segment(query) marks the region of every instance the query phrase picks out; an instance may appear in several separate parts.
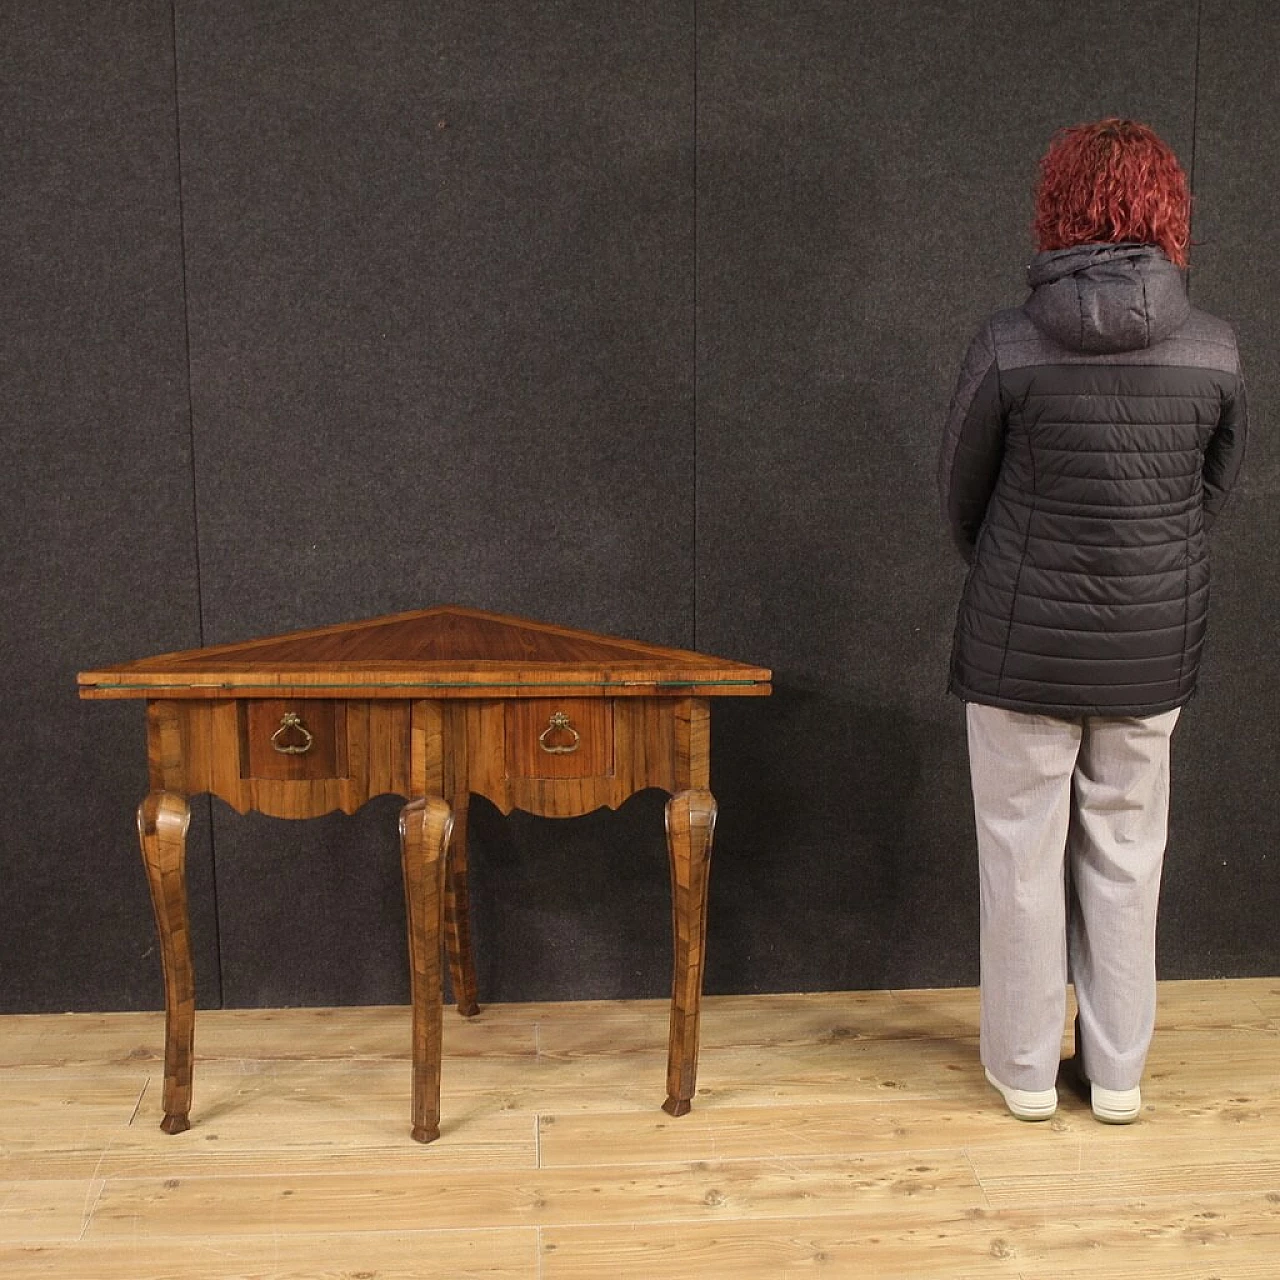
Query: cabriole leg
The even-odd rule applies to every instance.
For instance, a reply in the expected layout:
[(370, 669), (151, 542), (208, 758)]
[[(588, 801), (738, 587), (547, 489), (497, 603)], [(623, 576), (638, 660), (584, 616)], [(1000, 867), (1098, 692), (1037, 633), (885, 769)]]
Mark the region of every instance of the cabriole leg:
[(696, 1083), (700, 1004), (704, 966), (708, 876), (717, 805), (709, 790), (684, 790), (671, 798), (666, 807), (666, 827), (671, 873), (674, 958), (667, 1085), (668, 1095), (662, 1109), (677, 1117), (690, 1111)]
[(408, 926), (412, 1012), (412, 1138), (427, 1143), (439, 1137), (439, 1109), (443, 1003), (441, 954), (446, 855), (454, 818), (448, 805), (440, 797), (429, 797), (411, 802), (401, 811), (400, 828)]
[(161, 791), (148, 794), (139, 806), (137, 818), (141, 850), (150, 890), (160, 943), (165, 990), (166, 1032), (162, 1130), (169, 1135), (188, 1130), (192, 1093), (195, 1000), (185, 865), (186, 839), (190, 817), (189, 805), (183, 796)]

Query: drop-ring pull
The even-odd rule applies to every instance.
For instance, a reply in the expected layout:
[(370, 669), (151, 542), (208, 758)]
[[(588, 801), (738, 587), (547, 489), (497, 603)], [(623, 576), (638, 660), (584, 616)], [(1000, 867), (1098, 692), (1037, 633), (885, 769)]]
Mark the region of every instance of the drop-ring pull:
[[(581, 737), (577, 730), (572, 727), (569, 716), (557, 710), (550, 718), (548, 725), (539, 736), (538, 743), (542, 750), (549, 754), (569, 754), (577, 751), (581, 743)], [(567, 745), (548, 745), (548, 736), (556, 732), (566, 732), (572, 735), (572, 742)]]
[[(306, 728), (298, 714), (289, 712), (282, 716), (280, 725), (270, 739), (271, 745), (277, 753), (292, 755), (299, 755), (307, 753), (313, 745), (314, 735)], [(282, 743), (282, 738), (291, 733), (301, 735), (302, 740), (298, 742)]]

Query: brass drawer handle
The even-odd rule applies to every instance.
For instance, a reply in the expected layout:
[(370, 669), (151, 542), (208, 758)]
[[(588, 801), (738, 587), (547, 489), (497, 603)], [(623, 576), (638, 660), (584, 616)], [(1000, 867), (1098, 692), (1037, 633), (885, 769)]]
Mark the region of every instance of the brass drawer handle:
[[(291, 711), (282, 716), (280, 726), (270, 738), (271, 745), (277, 753), (292, 755), (299, 755), (307, 753), (313, 745), (314, 735), (305, 727), (299, 715)], [(302, 741), (282, 745), (281, 739), (291, 731), (302, 735)]]
[[(558, 711), (551, 716), (548, 725), (539, 736), (538, 741), (540, 748), (548, 754), (569, 754), (578, 750), (581, 744), (581, 737), (577, 730), (572, 727), (569, 717), (564, 713)], [(572, 735), (572, 742), (568, 745), (548, 745), (547, 739), (550, 734), (558, 731), (566, 731)]]

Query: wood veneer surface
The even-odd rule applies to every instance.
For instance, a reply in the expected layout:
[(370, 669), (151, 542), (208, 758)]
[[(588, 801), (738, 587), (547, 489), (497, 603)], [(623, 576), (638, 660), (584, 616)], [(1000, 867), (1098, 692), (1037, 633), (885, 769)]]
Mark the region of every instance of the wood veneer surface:
[(581, 696), (592, 696), (595, 689), (610, 696), (645, 695), (666, 689), (742, 696), (769, 694), (770, 670), (727, 659), (523, 619), (448, 606), (231, 644), (160, 655), (78, 674), (81, 695), (88, 698), (225, 696), (227, 692), (329, 697), (377, 689), (380, 696), (472, 696), (494, 690), (505, 696), (544, 696), (550, 691), (576, 688)]

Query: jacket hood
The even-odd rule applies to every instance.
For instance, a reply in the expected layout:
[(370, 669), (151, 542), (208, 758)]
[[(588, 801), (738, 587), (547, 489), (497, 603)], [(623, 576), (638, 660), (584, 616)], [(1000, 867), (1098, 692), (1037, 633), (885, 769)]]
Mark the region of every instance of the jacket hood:
[(1183, 273), (1155, 246), (1127, 243), (1080, 246), (1038, 254), (1028, 268), (1028, 283), (1033, 292), (1023, 307), (1036, 327), (1067, 349), (1092, 354), (1122, 352), (1147, 348), (1165, 339), (1185, 322), (1190, 310)]

